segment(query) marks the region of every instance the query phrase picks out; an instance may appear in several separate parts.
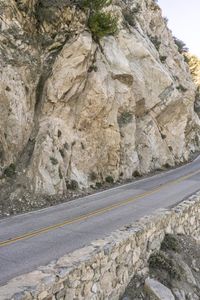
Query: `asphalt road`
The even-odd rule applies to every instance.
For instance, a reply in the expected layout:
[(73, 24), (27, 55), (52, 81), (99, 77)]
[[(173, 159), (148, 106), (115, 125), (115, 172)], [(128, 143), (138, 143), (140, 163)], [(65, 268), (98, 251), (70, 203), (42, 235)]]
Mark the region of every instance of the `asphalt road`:
[(5, 219), (0, 221), (0, 285), (4, 285), (8, 280), (16, 276), (33, 270), (40, 265), (44, 265), (74, 250), (89, 244), (93, 240), (104, 237), (114, 230), (138, 220), (142, 216), (150, 214), (158, 208), (166, 208), (174, 205), (190, 195), (200, 189), (200, 157), (193, 162), (179, 168), (115, 188), (108, 190), (53, 207)]

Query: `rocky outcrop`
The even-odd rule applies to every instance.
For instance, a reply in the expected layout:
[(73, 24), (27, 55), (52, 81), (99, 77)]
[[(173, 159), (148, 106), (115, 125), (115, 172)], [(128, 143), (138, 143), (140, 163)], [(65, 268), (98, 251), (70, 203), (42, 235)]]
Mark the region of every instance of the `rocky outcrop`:
[(130, 1), (114, 1), (110, 9), (119, 17), (118, 35), (102, 38), (97, 44), (86, 27), (86, 15), (72, 1), (36, 0), (11, 1), (0, 0), (1, 21), (1, 44), (0, 48), (1, 82), (0, 137), (1, 184), (2, 195), (17, 198), (27, 190), (37, 194), (63, 194), (69, 188), (77, 185), (81, 188), (99, 185), (108, 178), (112, 181), (131, 179), (135, 174), (144, 174), (154, 170), (184, 162), (189, 159), (191, 153), (199, 150), (199, 118), (194, 111), (195, 89), (187, 66), (177, 48), (162, 16), (160, 9), (154, 0)]
[(175, 299), (172, 293), (168, 288), (163, 285), (158, 281), (153, 279), (148, 278), (148, 279), (145, 280), (145, 287), (144, 287), (146, 291), (147, 295), (149, 295), (150, 300), (175, 300)]

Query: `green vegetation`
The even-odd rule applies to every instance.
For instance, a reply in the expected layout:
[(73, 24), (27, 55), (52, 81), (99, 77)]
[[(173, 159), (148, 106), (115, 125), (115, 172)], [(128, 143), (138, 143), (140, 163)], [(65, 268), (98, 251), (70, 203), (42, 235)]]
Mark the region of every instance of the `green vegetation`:
[(16, 168), (14, 164), (9, 164), (11, 165), (7, 167), (4, 171), (4, 175), (7, 177), (12, 177), (16, 172)]
[(167, 17), (165, 17), (163, 18), (166, 25), (167, 25), (169, 21)]
[(117, 18), (113, 16), (111, 12), (105, 12), (104, 9), (112, 3), (112, 0), (84, 0), (82, 4), (82, 8), (86, 9), (88, 12), (89, 17), (88, 18), (88, 26), (90, 29), (95, 39), (99, 39), (105, 36), (110, 35), (114, 35), (117, 31)]
[(133, 177), (141, 177), (141, 175), (138, 170), (135, 170), (132, 174)]
[(60, 154), (62, 157), (63, 159), (65, 157), (65, 153), (64, 149), (59, 149)]
[(167, 56), (160, 56), (160, 60), (163, 64), (166, 60), (167, 58)]
[(82, 3), (82, 7), (87, 8), (88, 8), (92, 11), (90, 12), (95, 12), (101, 10), (106, 7), (109, 6), (112, 2), (112, 0), (83, 0)]
[(90, 176), (90, 180), (95, 181), (97, 179), (97, 175), (94, 171), (92, 173), (91, 171), (89, 178)]
[(120, 116), (118, 118), (118, 124), (121, 126), (126, 125), (132, 122), (133, 118), (133, 114), (132, 113), (128, 111), (123, 111), (125, 112), (122, 112)]
[(200, 101), (200, 86), (198, 86), (195, 93), (195, 101), (198, 102)]
[(181, 279), (181, 271), (175, 266), (175, 262), (164, 253), (161, 251), (151, 255), (149, 259), (149, 265), (151, 269), (157, 269), (165, 271), (169, 274), (171, 278), (179, 280)]
[(107, 176), (105, 179), (106, 182), (112, 184), (114, 183), (114, 180), (112, 176)]
[(63, 177), (62, 172), (60, 168), (59, 169), (59, 177), (62, 181)]
[(58, 130), (58, 137), (61, 137), (62, 133), (61, 130)]
[(182, 85), (181, 84), (175, 88), (178, 88), (176, 89), (184, 93), (185, 92), (187, 91), (187, 88), (186, 88)]
[(137, 5), (133, 8), (131, 8), (131, 9), (127, 7), (123, 10), (123, 14), (124, 18), (127, 22), (129, 25), (134, 27), (136, 24), (136, 15), (141, 11), (141, 7), (138, 2)]
[(89, 73), (95, 71), (93, 72), (97, 72), (98, 71), (98, 67), (95, 65), (91, 65), (88, 70)]
[(136, 21), (133, 15), (131, 10), (125, 10), (123, 13), (123, 14), (125, 21), (127, 21), (128, 24), (133, 27), (136, 25)]
[(57, 165), (58, 164), (58, 160), (56, 158), (52, 157), (50, 157), (51, 162), (53, 165)]
[(188, 49), (186, 45), (183, 41), (179, 39), (174, 36), (173, 39), (174, 37), (174, 41), (178, 48), (178, 50), (180, 54), (184, 54), (184, 53), (188, 52)]
[(162, 139), (166, 139), (167, 137), (165, 134), (161, 133), (161, 135)]
[(70, 182), (66, 182), (67, 188), (70, 190), (77, 190), (79, 187), (78, 182), (75, 180), (71, 180)]
[[(45, 22), (50, 23), (56, 22), (57, 16), (56, 12), (59, 6), (61, 8), (65, 7), (63, 1), (59, 1), (61, 2), (54, 0), (38, 0), (35, 6), (35, 15), (38, 22), (41, 23)], [(23, 2), (25, 2), (26, 1), (22, 1), (18, 0), (18, 1)]]
[(175, 252), (180, 252), (180, 245), (178, 241), (175, 236), (170, 234), (166, 234), (164, 239), (161, 245), (161, 250), (165, 251), (167, 250), (171, 250)]
[(158, 36), (153, 36), (155, 37), (151, 36), (149, 37), (151, 41), (155, 47), (157, 51), (159, 51), (161, 43), (160, 38), (159, 40)]
[(96, 182), (96, 188), (98, 189), (102, 188), (102, 183), (100, 182)]
[(117, 19), (114, 17), (113, 17), (111, 13), (97, 12), (93, 15), (92, 14), (88, 21), (88, 25), (94, 37), (99, 38), (101, 38), (107, 35), (113, 35), (116, 33), (117, 29)]

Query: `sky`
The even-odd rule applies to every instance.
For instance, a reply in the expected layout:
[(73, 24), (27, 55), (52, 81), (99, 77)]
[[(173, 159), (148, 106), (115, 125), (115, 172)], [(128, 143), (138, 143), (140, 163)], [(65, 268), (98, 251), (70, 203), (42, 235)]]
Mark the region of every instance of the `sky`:
[(163, 12), (163, 16), (167, 17), (169, 21), (168, 24), (169, 28), (173, 31), (173, 35), (185, 42), (186, 45), (189, 49), (191, 53), (196, 55), (200, 57), (200, 0), (157, 0)]

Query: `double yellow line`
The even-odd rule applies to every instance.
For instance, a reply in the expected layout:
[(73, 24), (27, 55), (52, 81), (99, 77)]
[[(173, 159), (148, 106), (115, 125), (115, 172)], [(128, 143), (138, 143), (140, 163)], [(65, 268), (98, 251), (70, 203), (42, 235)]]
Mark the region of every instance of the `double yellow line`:
[(0, 242), (0, 247), (4, 247), (10, 245), (19, 241), (21, 241), (34, 237), (38, 236), (44, 233), (46, 233), (59, 228), (82, 221), (83, 221), (91, 217), (97, 216), (108, 212), (126, 205), (130, 203), (134, 202), (137, 200), (153, 194), (168, 186), (177, 184), (199, 173), (200, 173), (200, 170), (193, 172), (179, 178), (180, 179), (173, 180), (165, 184), (160, 185), (160, 186), (136, 196), (122, 201), (112, 205), (99, 209), (72, 219), (66, 220), (60, 223), (41, 228), (37, 230), (26, 233), (20, 236), (16, 237), (3, 241)]

